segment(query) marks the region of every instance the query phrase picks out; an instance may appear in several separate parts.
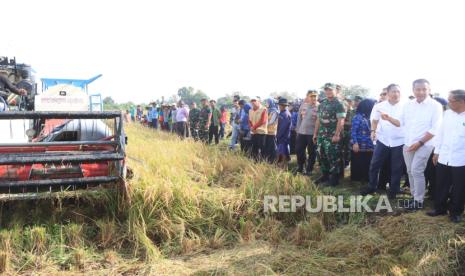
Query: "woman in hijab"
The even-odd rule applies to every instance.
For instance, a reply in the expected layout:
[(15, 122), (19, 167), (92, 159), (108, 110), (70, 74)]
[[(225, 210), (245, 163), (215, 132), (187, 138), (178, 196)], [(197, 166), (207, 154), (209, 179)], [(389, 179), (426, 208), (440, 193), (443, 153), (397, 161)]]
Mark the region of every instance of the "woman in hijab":
[(370, 136), (371, 125), (370, 120), (370, 115), (374, 105), (377, 102), (373, 99), (365, 99), (359, 103), (355, 115), (352, 120), (351, 141), (352, 148), (351, 161), (351, 181), (359, 181), (368, 182), (368, 173), (373, 152), (374, 146)]
[(278, 124), (279, 112), (276, 104), (274, 99), (270, 98), (266, 100), (266, 104), (268, 112), (268, 121), (266, 138), (265, 143), (265, 152), (264, 157), (269, 163), (273, 163), (276, 159), (277, 152), (277, 148), (276, 137)]
[(239, 133), (239, 138), (241, 150), (243, 152), (248, 156), (250, 156), (252, 146), (251, 139), (251, 135), (249, 121), (249, 111), (252, 107), (250, 103), (247, 103), (243, 100), (239, 100), (239, 104), (241, 108), (240, 112)]

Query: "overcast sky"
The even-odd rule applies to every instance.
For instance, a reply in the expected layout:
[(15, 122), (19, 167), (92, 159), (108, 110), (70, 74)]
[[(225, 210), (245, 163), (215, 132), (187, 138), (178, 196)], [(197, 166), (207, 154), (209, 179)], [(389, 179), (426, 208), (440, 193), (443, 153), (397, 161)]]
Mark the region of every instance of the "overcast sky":
[(303, 96), (309, 88), (320, 88), (326, 81), (350, 85), (358, 84), (370, 88), (374, 95), (390, 83), (399, 83), (405, 96), (411, 93), (411, 82), (418, 77), (430, 79), (433, 91), (446, 95), (450, 89), (465, 88), (465, 36), (464, 5), (459, 1), (397, 1), (342, 0), (300, 1), (246, 0), (224, 1), (219, 0), (113, 1), (82, 0), (78, 1), (41, 0), (37, 1), (2, 1), (2, 34), (0, 40), (0, 55), (16, 56), (17, 61), (31, 64), (39, 77), (74, 78), (89, 78), (100, 73), (104, 76), (91, 85), (90, 89), (112, 97), (119, 102), (145, 102), (174, 94), (183, 86), (192, 86), (215, 98), (238, 90), (245, 94), (265, 96), (274, 91), (288, 91)]

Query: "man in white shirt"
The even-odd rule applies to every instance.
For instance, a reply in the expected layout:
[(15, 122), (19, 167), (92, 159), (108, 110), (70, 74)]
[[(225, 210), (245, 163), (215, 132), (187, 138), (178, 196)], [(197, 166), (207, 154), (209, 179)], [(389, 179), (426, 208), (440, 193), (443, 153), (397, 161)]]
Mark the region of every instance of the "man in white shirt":
[[(390, 174), (391, 170), (390, 165), (390, 157), (388, 157), (382, 167), (379, 174), (378, 189), (386, 189), (387, 184), (390, 182)], [(387, 95), (388, 92), (387, 87), (385, 87), (380, 94), (377, 102), (373, 108), (372, 112), (370, 116), (370, 122), (373, 122), (375, 113), (376, 114), (380, 114), (376, 111), (378, 110), (378, 106), (383, 102), (387, 100), (388, 96)], [(376, 141), (373, 141), (375, 145), (376, 145)]]
[(184, 103), (181, 99), (178, 103), (178, 108), (176, 111), (176, 115), (172, 115), (177, 117), (176, 118), (176, 124), (175, 122), (176, 128), (176, 132), (180, 137), (182, 139), (186, 137), (187, 137), (188, 131), (188, 127), (187, 123), (189, 116), (189, 111), (188, 106), (184, 104)]
[(400, 119), (402, 112), (402, 104), (400, 101), (400, 88), (397, 84), (392, 84), (387, 87), (387, 100), (377, 104), (373, 109), (371, 116), (372, 120), (371, 127), (371, 137), (373, 141), (377, 141), (370, 165), (369, 174), (369, 185), (366, 189), (362, 191), (362, 195), (364, 195), (376, 192), (378, 186), (380, 170), (387, 160), (390, 164), (390, 186), (389, 197), (394, 198), (400, 191), (400, 181), (402, 173), (402, 149), (404, 142), (404, 135), (401, 127), (397, 127), (388, 121), (388, 119)]
[(449, 211), (451, 221), (457, 223), (461, 221), (461, 216), (464, 210), (465, 198), (465, 90), (454, 90), (449, 93), (449, 102), (450, 110), (445, 111), (443, 121), (438, 131), (436, 139), (436, 143), (434, 151), (433, 162), (437, 167), (437, 177), (434, 201), (434, 210), (426, 214), (433, 216), (445, 215)]
[(408, 209), (415, 210), (422, 208), (425, 194), (425, 176), (424, 172), (426, 168), (428, 160), (433, 150), (433, 145), (431, 140), (437, 132), (442, 120), (442, 106), (436, 101), (429, 96), (431, 91), (429, 82), (425, 79), (418, 79), (413, 82), (413, 92), (415, 99), (410, 101), (404, 105), (403, 112), (400, 120), (388, 120), (393, 124), (399, 126), (403, 126), (405, 133), (405, 141), (403, 149), (403, 154), (407, 169), (410, 185), (410, 190), (414, 200), (409, 204)]

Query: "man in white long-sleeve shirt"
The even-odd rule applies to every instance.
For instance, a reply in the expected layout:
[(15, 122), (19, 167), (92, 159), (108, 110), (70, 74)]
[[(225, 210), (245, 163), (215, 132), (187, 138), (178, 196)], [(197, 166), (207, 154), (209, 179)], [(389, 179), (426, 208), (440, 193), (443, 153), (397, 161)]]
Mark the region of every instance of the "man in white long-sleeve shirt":
[(448, 210), (451, 221), (457, 223), (461, 221), (461, 216), (464, 210), (465, 198), (465, 90), (454, 90), (449, 93), (449, 102), (450, 110), (445, 111), (443, 121), (438, 131), (434, 153), (433, 162), (436, 166), (437, 182), (435, 189), (434, 206), (434, 210), (427, 215), (433, 216), (446, 215)]
[(391, 118), (382, 118), (388, 119), (392, 124), (403, 127), (405, 134), (403, 154), (407, 169), (410, 185), (411, 194), (414, 200), (409, 204), (408, 209), (415, 210), (422, 208), (425, 194), (425, 177), (424, 172), (426, 168), (428, 160), (432, 152), (434, 147), (431, 139), (436, 135), (438, 128), (441, 124), (443, 111), (441, 105), (429, 96), (431, 91), (429, 82), (425, 79), (418, 79), (413, 82), (413, 92), (415, 99), (405, 104), (399, 121)]
[[(379, 182), (379, 173), (386, 161), (389, 162), (390, 171), (388, 173), (390, 181), (390, 190), (388, 194), (389, 198), (395, 198), (396, 194), (400, 193), (400, 183), (403, 167), (403, 162), (401, 162), (403, 155), (402, 151), (404, 143), (404, 133), (403, 128), (394, 126), (387, 118), (391, 118), (399, 120), (402, 115), (403, 109), (403, 103), (400, 102), (400, 87), (396, 84), (392, 84), (387, 87), (388, 100), (377, 104), (373, 109), (371, 116), (372, 120), (371, 129), (371, 135), (372, 141), (376, 141), (376, 145), (370, 165), (369, 174), (369, 184), (367, 188), (362, 191), (362, 195), (364, 195), (376, 192)], [(380, 119), (384, 113), (384, 120)]]

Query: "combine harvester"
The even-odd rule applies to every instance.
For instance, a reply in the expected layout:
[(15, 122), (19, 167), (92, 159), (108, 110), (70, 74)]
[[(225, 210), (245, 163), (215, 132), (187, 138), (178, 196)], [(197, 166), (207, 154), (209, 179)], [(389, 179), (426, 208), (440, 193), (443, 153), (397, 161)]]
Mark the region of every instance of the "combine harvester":
[(8, 97), (8, 102), (15, 102), (15, 106), (9, 106), (9, 110), (0, 113), (0, 200), (7, 200), (50, 197), (52, 194), (67, 197), (76, 195), (78, 190), (93, 190), (97, 187), (112, 188), (125, 188), (126, 171), (125, 152), (126, 137), (124, 133), (122, 113), (117, 111), (107, 112), (102, 111), (101, 95), (88, 95), (88, 85), (102, 75), (87, 80), (71, 79), (42, 79), (42, 92), (38, 93), (30, 65), (16, 64), (15, 60), (0, 57), (0, 73), (8, 74), (9, 79), (19, 88), (27, 89), (27, 96)]

